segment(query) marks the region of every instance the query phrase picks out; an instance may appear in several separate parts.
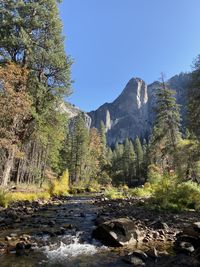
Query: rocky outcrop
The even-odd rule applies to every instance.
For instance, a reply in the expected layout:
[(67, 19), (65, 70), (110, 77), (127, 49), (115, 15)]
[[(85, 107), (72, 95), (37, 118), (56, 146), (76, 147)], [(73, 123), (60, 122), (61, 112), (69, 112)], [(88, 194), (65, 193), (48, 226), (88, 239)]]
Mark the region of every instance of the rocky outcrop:
[(91, 126), (91, 119), (89, 115), (85, 112), (82, 111), (77, 107), (69, 103), (65, 103), (63, 102), (60, 107), (61, 111), (67, 114), (68, 117), (72, 125), (74, 120), (78, 115), (78, 114), (82, 113), (83, 115), (83, 117), (85, 121), (86, 127), (89, 129)]
[(112, 144), (118, 142), (123, 142), (126, 137), (130, 137), (134, 138), (137, 136), (145, 136), (145, 134), (149, 132), (148, 115), (148, 97), (147, 86), (144, 81), (138, 78), (134, 78), (130, 80), (121, 94), (114, 102), (110, 103), (106, 103), (99, 108), (98, 110), (90, 112), (89, 115), (92, 120), (91, 126), (94, 127), (99, 128), (101, 120), (103, 121), (106, 127), (108, 144)]
[[(117, 142), (123, 142), (127, 136), (128, 137), (134, 139), (138, 136), (142, 139), (148, 137), (151, 131), (155, 118), (155, 114), (154, 110), (156, 101), (155, 96), (156, 89), (157, 89), (162, 85), (158, 81), (148, 85), (142, 80), (138, 78), (132, 78), (128, 83), (125, 88), (117, 99), (111, 103), (106, 103), (96, 110), (88, 113), (91, 118), (91, 127), (99, 128), (101, 120), (105, 124), (107, 135), (107, 141), (109, 145), (111, 145)], [(175, 90), (175, 94), (177, 101), (181, 106), (181, 114), (183, 118), (183, 125), (184, 125), (186, 114), (186, 103), (187, 99), (186, 94), (187, 85), (190, 78), (190, 74), (184, 74), (182, 73), (171, 78), (168, 82), (170, 88)]]

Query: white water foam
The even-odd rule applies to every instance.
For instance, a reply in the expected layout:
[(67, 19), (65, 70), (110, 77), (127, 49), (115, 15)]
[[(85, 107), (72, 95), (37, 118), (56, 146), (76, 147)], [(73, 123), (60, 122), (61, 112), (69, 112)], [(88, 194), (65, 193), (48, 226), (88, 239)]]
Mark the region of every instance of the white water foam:
[(106, 247), (103, 246), (101, 247), (100, 248), (92, 244), (86, 243), (80, 243), (79, 237), (75, 236), (71, 237), (71, 238), (73, 241), (69, 244), (65, 244), (64, 242), (60, 242), (60, 245), (55, 248), (52, 248), (48, 246), (45, 247), (45, 253), (47, 257), (50, 262), (55, 261), (57, 262), (72, 258), (78, 257), (79, 256), (84, 255), (86, 256), (96, 254), (99, 249), (103, 249), (103, 251)]

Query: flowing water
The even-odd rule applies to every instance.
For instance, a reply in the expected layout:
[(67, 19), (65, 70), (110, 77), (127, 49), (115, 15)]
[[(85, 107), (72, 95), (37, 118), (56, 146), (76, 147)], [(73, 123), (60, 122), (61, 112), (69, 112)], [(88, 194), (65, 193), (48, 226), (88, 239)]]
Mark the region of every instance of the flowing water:
[[(98, 214), (97, 206), (92, 204), (93, 198), (89, 196), (84, 197), (75, 197), (71, 198), (63, 204), (58, 206), (50, 206), (47, 210), (37, 213), (35, 217), (31, 218), (31, 221), (28, 220), (22, 224), (15, 225), (14, 229), (0, 233), (0, 238), (3, 238), (10, 233), (32, 233), (34, 240), (37, 241), (33, 250), (26, 255), (17, 256), (14, 252), (0, 257), (0, 267), (37, 267), (35, 266), (69, 267), (119, 267), (127, 266), (122, 260), (122, 256), (123, 252), (119, 250), (114, 250), (104, 246), (91, 238), (91, 233), (94, 228), (94, 220)], [(52, 236), (47, 233), (46, 235), (39, 233), (41, 226), (43, 230), (45, 226), (42, 223), (42, 218), (48, 221), (55, 220), (56, 224), (52, 228), (56, 227), (57, 225), (68, 224), (75, 225), (76, 229), (73, 228), (67, 231), (64, 236)]]

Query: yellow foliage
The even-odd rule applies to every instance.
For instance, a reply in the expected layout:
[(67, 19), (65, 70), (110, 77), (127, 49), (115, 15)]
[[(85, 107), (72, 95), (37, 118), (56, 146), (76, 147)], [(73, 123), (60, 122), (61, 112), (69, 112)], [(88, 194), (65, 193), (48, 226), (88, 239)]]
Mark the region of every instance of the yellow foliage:
[(60, 178), (52, 180), (50, 183), (49, 190), (50, 195), (53, 196), (64, 196), (68, 195), (69, 187), (69, 174), (67, 169)]
[(18, 192), (13, 192), (11, 193), (7, 193), (6, 196), (9, 202), (26, 201), (26, 200), (31, 202), (34, 201), (41, 199), (42, 200), (48, 200), (50, 198), (50, 194), (47, 192), (38, 192), (34, 193)]
[(47, 200), (50, 198), (50, 194), (47, 192), (46, 191), (42, 192), (29, 193), (25, 192), (12, 192), (8, 193), (1, 191), (0, 192), (0, 206), (7, 208), (10, 203), (20, 201), (31, 201), (29, 202), (35, 201), (40, 199), (41, 200)]

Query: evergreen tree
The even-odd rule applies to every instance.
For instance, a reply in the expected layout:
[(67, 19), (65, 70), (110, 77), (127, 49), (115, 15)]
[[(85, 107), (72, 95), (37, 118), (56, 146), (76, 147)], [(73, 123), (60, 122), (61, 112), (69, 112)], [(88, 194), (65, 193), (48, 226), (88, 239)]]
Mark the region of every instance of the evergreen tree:
[(101, 166), (101, 162), (100, 162), (102, 154), (102, 146), (101, 137), (98, 132), (96, 128), (92, 128), (90, 131), (89, 140), (89, 151), (88, 170), (88, 177), (90, 180), (91, 181), (97, 180), (99, 173), (100, 175)]
[(142, 173), (143, 161), (143, 151), (141, 143), (139, 138), (137, 137), (136, 137), (135, 141), (135, 145), (136, 161), (136, 174), (138, 178), (139, 183), (141, 180)]
[[(180, 137), (180, 130), (179, 132), (180, 124), (180, 114), (179, 107), (176, 102), (176, 100), (174, 96), (175, 92), (169, 89), (164, 81), (163, 75), (162, 78), (162, 86), (157, 89), (156, 98), (156, 118), (151, 139), (151, 157), (155, 163), (161, 164), (163, 168), (169, 168), (170, 160), (170, 154), (175, 155), (177, 148), (177, 144)], [(175, 162), (175, 158), (173, 158), (173, 165)]]
[(87, 163), (88, 159), (89, 153), (88, 155), (89, 139), (89, 135), (88, 130), (86, 127), (84, 119), (83, 120), (83, 115), (80, 113), (76, 118), (72, 135), (71, 153), (70, 166), (71, 182), (77, 184), (82, 181), (83, 182), (87, 179), (86, 175), (88, 162)]
[(123, 170), (123, 174), (124, 184), (127, 184), (128, 182), (129, 177), (130, 173), (129, 174), (130, 166), (130, 144), (128, 138), (126, 138), (124, 146), (124, 149), (122, 157), (123, 166), (122, 164)]
[(101, 140), (102, 146), (101, 161), (101, 168), (103, 169), (104, 167), (107, 163), (106, 155), (107, 151), (106, 133), (106, 129), (103, 121), (101, 121), (100, 126), (99, 132)]
[(191, 79), (188, 90), (188, 127), (191, 133), (199, 139), (200, 137), (200, 104), (199, 106), (200, 100), (200, 55), (199, 55), (196, 60), (193, 67), (194, 67), (194, 71), (192, 72)]
[(130, 139), (129, 146), (129, 184), (132, 185), (133, 178), (135, 178), (136, 174), (136, 154), (134, 148), (134, 146), (131, 140)]
[[(30, 166), (36, 162), (35, 158), (41, 158), (41, 163), (48, 162), (49, 166), (57, 170), (57, 163), (65, 129), (63, 121), (59, 113), (59, 107), (63, 97), (69, 95), (70, 79), (70, 72), (71, 60), (65, 54), (62, 33), (62, 28), (56, 0), (36, 0), (30, 1), (22, 0), (18, 1), (6, 0), (2, 0), (0, 4), (0, 63), (3, 68), (7, 62), (13, 62), (22, 68), (25, 67), (28, 71), (27, 90), (32, 102), (31, 114), (26, 121), (27, 129), (26, 142), (23, 149), (24, 155), (24, 162), (21, 164), (16, 161), (18, 165), (17, 176), (22, 175), (19, 166), (23, 166), (23, 172), (27, 164), (25, 177), (30, 177)], [(33, 161), (28, 160), (28, 156), (34, 150)], [(32, 148), (43, 147), (41, 151)], [(40, 166), (39, 168), (45, 168)]]

